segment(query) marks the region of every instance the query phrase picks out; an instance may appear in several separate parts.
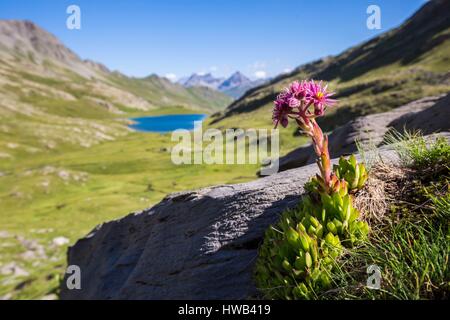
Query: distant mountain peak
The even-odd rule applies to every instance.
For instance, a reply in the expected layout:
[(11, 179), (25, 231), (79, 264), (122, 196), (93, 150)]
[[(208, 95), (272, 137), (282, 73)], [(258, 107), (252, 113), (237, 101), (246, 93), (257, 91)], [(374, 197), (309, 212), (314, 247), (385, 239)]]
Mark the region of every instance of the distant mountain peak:
[(181, 84), (186, 87), (201, 86), (217, 89), (219, 85), (223, 82), (223, 78), (216, 78), (210, 73), (202, 74), (194, 73), (186, 80)]
[(186, 78), (182, 78), (178, 83), (186, 87), (190, 87), (201, 86), (206, 87), (217, 90), (226, 94), (236, 99), (243, 95), (248, 90), (260, 85), (267, 80), (261, 79), (253, 81), (246, 76), (240, 71), (236, 71), (227, 78), (216, 78), (210, 73), (201, 74), (197, 73), (192, 74), (191, 76)]
[(230, 77), (231, 78), (243, 78), (248, 79), (244, 74), (239, 71), (237, 71), (233, 73)]
[(80, 58), (72, 51), (66, 47), (52, 34), (48, 32), (29, 20), (0, 20), (0, 43), (8, 49), (25, 55), (32, 53), (43, 58), (47, 58), (65, 63), (69, 61), (73, 61), (82, 62)]
[[(243, 96), (228, 107), (223, 114), (217, 116), (214, 122), (218, 122), (228, 117), (232, 117), (238, 114), (250, 112), (267, 107), (276, 97), (276, 93), (289, 82), (300, 79), (308, 78), (319, 79), (330, 82), (338, 79), (337, 84), (333, 84), (339, 93), (336, 97), (340, 100), (340, 111), (346, 116), (340, 117), (333, 115), (329, 116), (327, 121), (329, 130), (354, 117), (381, 110), (383, 111), (420, 98), (426, 95), (439, 94), (447, 88), (440, 89), (442, 84), (448, 84), (448, 70), (449, 63), (448, 56), (448, 44), (450, 40), (450, 0), (432, 0), (426, 2), (419, 10), (398, 27), (387, 31), (371, 39), (351, 47), (335, 56), (330, 56), (299, 66), (292, 71), (280, 75), (266, 84), (249, 91)], [(352, 99), (358, 99), (362, 96), (362, 92), (370, 92), (370, 98), (359, 104), (355, 104)], [(422, 85), (430, 86), (430, 91), (416, 90), (410, 88), (420, 89)], [(385, 97), (395, 97), (387, 105)]]
[(78, 55), (68, 48), (55, 36), (29, 20), (0, 20), (0, 54), (12, 57), (17, 57), (28, 60), (34, 64), (42, 65), (44, 61), (55, 63), (67, 68), (87, 78), (93, 77), (97, 77), (102, 74), (111, 72), (105, 66), (96, 62), (89, 60), (82, 60)]
[(239, 71), (234, 72), (229, 78), (222, 82), (223, 83), (219, 86), (219, 90), (226, 90), (237, 87), (249, 84), (251, 83), (251, 80), (244, 75)]
[(239, 71), (237, 71), (231, 75), (228, 80), (236, 82), (245, 83), (251, 82), (251, 80), (242, 73)]
[(249, 90), (264, 83), (267, 80), (263, 79), (260, 79), (253, 81), (247, 77), (239, 71), (237, 71), (234, 73), (219, 86), (219, 90), (224, 93), (228, 94), (236, 99), (240, 98), (241, 96)]

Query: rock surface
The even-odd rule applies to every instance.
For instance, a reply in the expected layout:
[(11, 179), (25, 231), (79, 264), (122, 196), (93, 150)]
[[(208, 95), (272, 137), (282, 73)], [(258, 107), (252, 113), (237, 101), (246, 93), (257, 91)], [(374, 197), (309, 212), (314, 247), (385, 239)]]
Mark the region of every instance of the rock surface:
[[(253, 281), (253, 269), (257, 254), (257, 249), (267, 228), (276, 221), (284, 210), (297, 204), (305, 182), (318, 171), (315, 164), (283, 172), (248, 183), (218, 186), (195, 191), (169, 195), (160, 203), (154, 207), (99, 226), (69, 249), (68, 258), (68, 265), (78, 265), (81, 269), (81, 290), (68, 290), (63, 280), (61, 291), (61, 299), (242, 299), (252, 297), (258, 293)], [(395, 159), (393, 151), (382, 151), (384, 159)]]
[[(353, 153), (358, 150), (355, 141), (358, 140), (363, 144), (371, 144), (378, 147), (382, 142), (387, 132), (392, 128), (402, 132), (404, 127), (408, 130), (421, 130), (424, 135), (442, 131), (450, 131), (450, 93), (445, 96), (429, 97), (418, 100), (388, 112), (375, 114), (357, 118), (347, 124), (336, 129), (329, 136), (329, 145), (331, 158)], [(314, 163), (315, 159), (315, 155), (311, 145), (306, 145), (295, 150), (280, 159), (280, 171), (291, 169)]]
[[(305, 183), (318, 171), (314, 163), (247, 183), (232, 185), (224, 185), (170, 195), (154, 207), (99, 226), (68, 250), (68, 264), (80, 266), (81, 272), (81, 290), (68, 290), (63, 280), (61, 290), (61, 299), (243, 299), (256, 296), (258, 291), (253, 282), (253, 269), (257, 254), (257, 249), (263, 238), (265, 230), (276, 221), (284, 210), (297, 204)], [(376, 145), (382, 141), (389, 127), (397, 128), (420, 129), (424, 132), (449, 131), (449, 106), (450, 94), (445, 97), (436, 97), (423, 99), (390, 112), (360, 118), (334, 131), (330, 138), (330, 153), (335, 156), (356, 151), (355, 138), (360, 139), (363, 143), (372, 140)], [(384, 161), (397, 161), (395, 153), (387, 147), (381, 147), (378, 152)], [(308, 148), (303, 148), (301, 154), (305, 154)], [(302, 162), (312, 162), (312, 157)], [(450, 133), (442, 133), (450, 139)]]

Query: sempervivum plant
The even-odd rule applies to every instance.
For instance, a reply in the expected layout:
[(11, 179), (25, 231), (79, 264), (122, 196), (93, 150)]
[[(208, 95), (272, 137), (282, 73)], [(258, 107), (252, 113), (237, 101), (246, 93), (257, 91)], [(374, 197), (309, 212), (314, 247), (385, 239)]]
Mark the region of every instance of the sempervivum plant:
[(334, 165), (333, 169), (338, 178), (344, 179), (349, 183), (348, 187), (349, 191), (359, 190), (363, 187), (368, 177), (368, 174), (364, 165), (362, 164), (358, 164), (355, 156), (351, 155), (348, 159), (341, 157), (338, 165)]
[(328, 138), (322, 131), (315, 119), (324, 115), (327, 107), (335, 104), (336, 100), (330, 98), (334, 93), (327, 92), (327, 87), (321, 82), (310, 81), (294, 82), (279, 95), (276, 100), (273, 112), (273, 121), (276, 127), (280, 124), (284, 127), (288, 126), (289, 119), (294, 120), (300, 129), (312, 139), (314, 150), (318, 158), (317, 161), (321, 174), (317, 176), (317, 180), (324, 191), (329, 192), (333, 189), (338, 189), (341, 182), (332, 171), (328, 147)]
[(354, 155), (347, 159), (343, 158), (332, 169), (328, 146), (328, 139), (316, 122), (316, 118), (324, 115), (327, 107), (335, 105), (336, 101), (330, 97), (334, 94), (327, 91), (327, 85), (312, 80), (310, 81), (294, 82), (277, 97), (273, 112), (273, 120), (275, 125), (287, 126), (290, 120), (294, 121), (303, 132), (311, 137), (320, 173), (311, 179), (304, 188), (309, 192), (303, 196), (298, 207), (283, 214), (280, 222), (268, 230), (259, 252), (259, 256), (256, 266), (256, 281), (258, 286), (268, 298), (305, 299), (317, 298), (320, 292), (332, 286), (331, 273), (344, 247), (350, 247), (365, 239), (369, 231), (367, 223), (359, 220), (359, 211), (355, 208), (349, 191), (355, 192), (362, 187), (367, 178), (367, 173), (363, 164), (358, 164)]

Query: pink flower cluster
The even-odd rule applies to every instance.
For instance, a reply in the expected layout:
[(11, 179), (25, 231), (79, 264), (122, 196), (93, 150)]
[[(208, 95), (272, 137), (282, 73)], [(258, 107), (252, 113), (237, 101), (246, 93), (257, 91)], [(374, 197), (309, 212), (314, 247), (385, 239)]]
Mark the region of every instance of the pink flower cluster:
[(278, 96), (275, 102), (272, 118), (276, 128), (280, 124), (284, 127), (288, 126), (289, 118), (295, 119), (300, 127), (309, 126), (309, 120), (323, 115), (327, 107), (336, 103), (336, 100), (330, 98), (335, 92), (328, 92), (327, 89), (328, 85), (323, 85), (322, 81), (318, 82), (311, 80), (309, 81), (293, 82), (289, 87), (284, 89)]
[(317, 163), (319, 167), (321, 175), (316, 178), (322, 189), (330, 193), (337, 188), (339, 188), (340, 182), (336, 175), (332, 172), (331, 163), (328, 147), (328, 137), (322, 131), (314, 118), (323, 116), (327, 107), (336, 103), (336, 100), (329, 98), (335, 93), (327, 91), (327, 85), (324, 85), (322, 81), (318, 82), (311, 80), (309, 81), (293, 82), (289, 87), (279, 94), (275, 102), (272, 118), (276, 127), (280, 123), (283, 127), (287, 126), (290, 118), (295, 120), (300, 129), (310, 137), (311, 137), (314, 150), (317, 156)]

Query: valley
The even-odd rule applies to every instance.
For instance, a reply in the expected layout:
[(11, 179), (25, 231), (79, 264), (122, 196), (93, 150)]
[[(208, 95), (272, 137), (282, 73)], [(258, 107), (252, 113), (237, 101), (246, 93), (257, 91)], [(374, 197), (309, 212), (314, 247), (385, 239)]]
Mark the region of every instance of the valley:
[(53, 298), (61, 276), (64, 272), (67, 247), (98, 224), (156, 203), (169, 193), (207, 185), (206, 174), (215, 182), (232, 183), (254, 179), (255, 166), (216, 167), (208, 166), (174, 166), (170, 160), (170, 135), (136, 132), (129, 128), (130, 118), (150, 115), (195, 113), (210, 114), (227, 106), (232, 98), (211, 89), (200, 87), (186, 88), (154, 75), (144, 78), (130, 78), (91, 61), (82, 60), (50, 34), (30, 21), (1, 21), (0, 22), (0, 209), (0, 298), (8, 299)]
[[(230, 128), (272, 128), (271, 108), (278, 92), (291, 81), (308, 78), (328, 80), (331, 90), (338, 92), (339, 106), (318, 122), (329, 132), (359, 116), (387, 111), (424, 97), (450, 92), (450, 21), (448, 17), (448, 4), (440, 1), (438, 5), (418, 12), (401, 26), (367, 42), (349, 49), (337, 56), (325, 58), (300, 66), (290, 73), (278, 76), (267, 83), (252, 84), (238, 90), (224, 85), (223, 92), (204, 86), (184, 86), (155, 75), (142, 78), (129, 77), (95, 62), (81, 59), (51, 34), (29, 21), (0, 20), (0, 299), (57, 299), (59, 283), (66, 267), (66, 249), (99, 224), (154, 205), (171, 193), (220, 184), (233, 184), (255, 180), (259, 165), (174, 165), (170, 158), (173, 145), (169, 134), (135, 132), (128, 127), (131, 118), (166, 114), (208, 114), (203, 127), (223, 130)], [(280, 131), (280, 155), (284, 155), (308, 141), (292, 128)]]
[[(12, 291), (15, 298), (40, 298), (53, 292), (58, 284), (58, 277), (64, 273), (66, 247), (81, 236), (87, 233), (96, 225), (108, 220), (119, 218), (125, 213), (139, 210), (157, 203), (169, 193), (206, 186), (215, 183), (237, 183), (255, 179), (256, 165), (215, 165), (191, 165), (179, 166), (173, 165), (170, 159), (170, 148), (173, 144), (170, 140), (170, 135), (132, 132), (114, 141), (104, 142), (86, 149), (45, 152), (20, 159), (2, 161), (0, 167), (0, 204), (2, 211), (0, 218), (1, 232), (11, 236), (2, 238), (0, 250), (0, 262), (3, 267), (10, 261), (14, 261), (22, 269), (27, 270), (30, 276), (24, 277), (13, 273), (0, 274), (0, 297)], [(36, 242), (46, 250), (46, 259), (28, 259), (24, 253), (36, 251), (23, 246), (17, 239), (19, 236)], [(54, 238), (65, 237), (69, 242), (61, 246), (52, 245)]]

